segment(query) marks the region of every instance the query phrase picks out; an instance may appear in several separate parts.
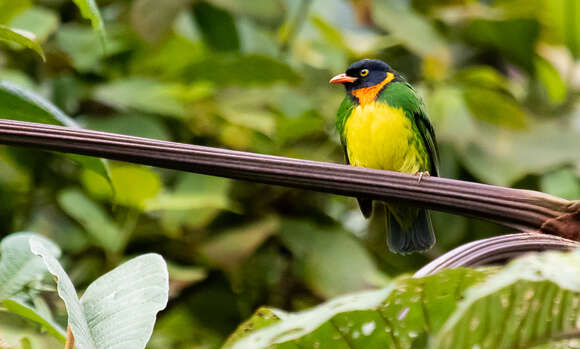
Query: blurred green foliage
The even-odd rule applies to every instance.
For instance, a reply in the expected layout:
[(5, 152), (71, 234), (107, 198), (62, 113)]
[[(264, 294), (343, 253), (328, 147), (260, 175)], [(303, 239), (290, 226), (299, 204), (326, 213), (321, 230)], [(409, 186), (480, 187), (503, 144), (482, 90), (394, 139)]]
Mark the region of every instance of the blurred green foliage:
[[(580, 63), (580, 8), (575, 0), (436, 0), (262, 0), (248, 1), (226, 0), (99, 0), (100, 17), (90, 13), (93, 1), (42, 0), (30, 1), (0, 0), (0, 26), (33, 32), (46, 57), (46, 62), (23, 46), (35, 49), (34, 44), (0, 43), (0, 110), (14, 107), (4, 98), (16, 88), (47, 98), (83, 127), (153, 138), (324, 161), (343, 162), (342, 153), (334, 127), (335, 112), (345, 91), (328, 85), (328, 79), (359, 58), (381, 58), (403, 73), (422, 94), (440, 142), (442, 176), (508, 186), (540, 190), (570, 199), (580, 197)], [(417, 268), (429, 260), (466, 241), (508, 232), (492, 224), (441, 213), (433, 214), (439, 244), (425, 255), (397, 256), (389, 253), (384, 242), (366, 234), (366, 223), (351, 198), (112, 162), (108, 165), (34, 150), (0, 147), (0, 234), (30, 230), (51, 237), (63, 250), (64, 262), (76, 286), (81, 289), (130, 256), (158, 251), (169, 263), (173, 299), (159, 318), (150, 348), (212, 348), (220, 345), (232, 330), (262, 304), (289, 310), (303, 309), (342, 293), (381, 286), (391, 277)], [(16, 335), (29, 333), (29, 327), (0, 312), (0, 321)], [(39, 110), (29, 110), (23, 115), (41, 122), (62, 123)]]

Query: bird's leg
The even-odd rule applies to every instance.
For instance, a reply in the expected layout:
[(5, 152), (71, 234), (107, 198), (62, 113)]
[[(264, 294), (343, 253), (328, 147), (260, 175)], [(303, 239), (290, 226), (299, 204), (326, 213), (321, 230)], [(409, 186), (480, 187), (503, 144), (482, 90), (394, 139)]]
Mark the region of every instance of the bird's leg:
[(423, 176), (430, 176), (429, 172), (427, 171), (423, 171), (425, 172), (416, 172), (414, 175), (418, 176), (418, 182), (416, 183), (420, 184), (421, 181)]

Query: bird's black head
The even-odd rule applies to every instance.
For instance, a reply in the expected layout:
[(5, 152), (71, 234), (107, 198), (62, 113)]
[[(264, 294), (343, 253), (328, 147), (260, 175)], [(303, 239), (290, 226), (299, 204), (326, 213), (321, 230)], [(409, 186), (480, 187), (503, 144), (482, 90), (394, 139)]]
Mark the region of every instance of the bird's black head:
[(385, 82), (387, 78), (391, 79), (387, 83), (398, 78), (398, 73), (391, 68), (387, 63), (377, 59), (364, 59), (354, 63), (347, 69), (345, 73), (337, 75), (330, 80), (330, 83), (343, 83), (348, 93), (358, 89), (374, 86)]

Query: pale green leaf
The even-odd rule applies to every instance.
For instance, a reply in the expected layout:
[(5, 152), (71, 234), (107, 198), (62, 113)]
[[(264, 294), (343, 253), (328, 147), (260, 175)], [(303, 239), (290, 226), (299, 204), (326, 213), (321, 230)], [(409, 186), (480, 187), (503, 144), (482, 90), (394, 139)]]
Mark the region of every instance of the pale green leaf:
[(541, 190), (546, 193), (569, 200), (580, 200), (580, 180), (573, 170), (567, 168), (551, 172), (542, 176), (540, 182)]
[(65, 303), (69, 318), (68, 323), (72, 330), (75, 340), (76, 347), (80, 349), (139, 349), (144, 348), (152, 333), (156, 314), (166, 306), (168, 295), (168, 275), (166, 265), (162, 257), (156, 254), (147, 254), (132, 259), (97, 279), (88, 287), (80, 300), (69, 277), (57, 260), (45, 247), (40, 241), (32, 239), (30, 245), (33, 252), (41, 257), (49, 270), (57, 279), (57, 287), (58, 293)]
[(192, 1), (190, 0), (167, 0), (163, 1), (151, 0), (138, 0), (133, 2), (130, 13), (132, 26), (144, 41), (152, 44), (158, 42), (171, 27), (180, 11)]
[(4, 41), (12, 43), (16, 43), (23, 46), (33, 50), (39, 54), (44, 61), (46, 59), (43, 51), (35, 35), (27, 30), (11, 28), (0, 24), (0, 41)]
[(24, 287), (30, 283), (35, 281), (39, 281), (43, 278), (47, 271), (43, 263), (36, 258), (30, 251), (29, 244), (29, 240), (34, 237), (42, 241), (48, 250), (55, 255), (60, 256), (60, 249), (53, 243), (47, 239), (37, 234), (31, 233), (16, 233), (6, 236), (0, 243), (0, 301), (17, 295), (22, 292)]

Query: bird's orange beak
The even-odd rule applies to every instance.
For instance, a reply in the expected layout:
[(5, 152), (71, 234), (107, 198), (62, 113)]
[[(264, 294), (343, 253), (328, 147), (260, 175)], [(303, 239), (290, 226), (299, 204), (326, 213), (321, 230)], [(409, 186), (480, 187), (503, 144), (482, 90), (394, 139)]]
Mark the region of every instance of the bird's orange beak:
[(349, 76), (344, 73), (337, 75), (330, 79), (329, 83), (333, 84), (346, 83), (350, 83), (355, 81), (359, 78)]

